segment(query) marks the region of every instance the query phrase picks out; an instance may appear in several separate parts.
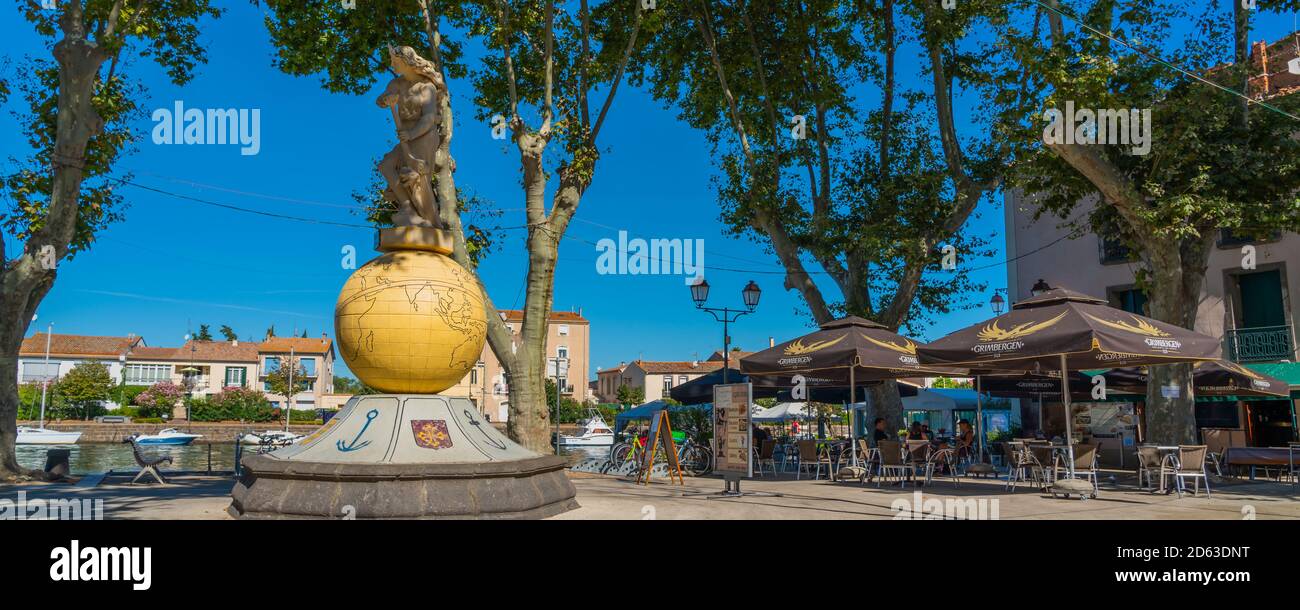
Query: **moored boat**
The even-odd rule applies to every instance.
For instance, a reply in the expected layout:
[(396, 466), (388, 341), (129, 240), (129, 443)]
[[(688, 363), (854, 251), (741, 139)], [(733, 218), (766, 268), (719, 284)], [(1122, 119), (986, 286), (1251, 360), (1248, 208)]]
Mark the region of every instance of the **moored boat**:
[(16, 444), (34, 444), (43, 445), (76, 444), (83, 432), (76, 431), (63, 431), (48, 429), (41, 427), (18, 426)]
[(583, 431), (581, 435), (574, 436), (559, 434), (559, 444), (567, 446), (608, 446), (613, 444), (614, 436), (612, 429), (607, 425), (596, 411), (589, 409), (589, 417), (583, 424)]
[(203, 436), (182, 432), (174, 428), (169, 428), (161, 431), (156, 434), (148, 435), (137, 435), (133, 440), (140, 445), (189, 445), (195, 440)]

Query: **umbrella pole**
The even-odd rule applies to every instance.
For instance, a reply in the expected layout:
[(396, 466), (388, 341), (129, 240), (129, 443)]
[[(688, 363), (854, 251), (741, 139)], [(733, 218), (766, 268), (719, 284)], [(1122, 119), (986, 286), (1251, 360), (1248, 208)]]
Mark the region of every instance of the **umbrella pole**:
[(1068, 384), (1068, 377), (1067, 356), (1061, 353), (1060, 358), (1061, 372), (1062, 398), (1065, 411), (1065, 427), (1067, 444), (1068, 466), (1068, 471), (1071, 479), (1075, 477), (1072, 432), (1072, 413), (1070, 399), (1070, 394)]
[(856, 402), (855, 393), (855, 366), (850, 366), (849, 373), (850, 389), (849, 412), (850, 442), (851, 462), (852, 466), (857, 467), (857, 460), (855, 431), (855, 406)]
[(977, 463), (983, 463), (984, 435), (982, 417), (982, 389), (981, 378), (978, 374), (975, 378), (976, 382), (977, 398), (976, 429), (978, 444), (978, 458)]

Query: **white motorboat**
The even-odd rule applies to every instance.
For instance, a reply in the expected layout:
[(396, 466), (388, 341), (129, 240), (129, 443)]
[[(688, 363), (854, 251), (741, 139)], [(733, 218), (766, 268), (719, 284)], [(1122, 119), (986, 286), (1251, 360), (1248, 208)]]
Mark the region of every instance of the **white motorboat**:
[(148, 435), (138, 435), (133, 439), (137, 444), (144, 445), (189, 445), (195, 440), (202, 437), (202, 435), (191, 434), (182, 432), (174, 428), (169, 428), (161, 431), (156, 434)]
[(18, 426), (16, 444), (56, 445), (61, 444), (76, 444), (83, 432), (77, 431), (62, 431), (36, 427)]
[(239, 442), (245, 445), (286, 445), (291, 444), (303, 438), (305, 436), (285, 431), (270, 430), (260, 433), (249, 433), (241, 435)]
[(583, 433), (578, 436), (573, 436), (561, 434), (559, 438), (559, 444), (567, 446), (608, 446), (613, 444), (614, 435), (612, 430), (594, 410), (589, 410), (589, 418), (583, 423)]

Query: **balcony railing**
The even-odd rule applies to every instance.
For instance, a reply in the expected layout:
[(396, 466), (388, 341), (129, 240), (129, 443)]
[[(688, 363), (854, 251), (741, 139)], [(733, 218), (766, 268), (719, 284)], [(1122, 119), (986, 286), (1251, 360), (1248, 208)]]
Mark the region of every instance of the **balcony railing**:
[(1227, 329), (1225, 336), (1226, 348), (1230, 359), (1236, 362), (1256, 362), (1286, 360), (1293, 360), (1295, 352), (1290, 325), (1251, 328)]

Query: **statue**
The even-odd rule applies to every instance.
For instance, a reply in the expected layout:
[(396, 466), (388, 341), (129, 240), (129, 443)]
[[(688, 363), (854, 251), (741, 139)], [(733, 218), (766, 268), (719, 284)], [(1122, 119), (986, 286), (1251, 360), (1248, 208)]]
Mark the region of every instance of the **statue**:
[(432, 63), (418, 55), (411, 46), (394, 47), (389, 46), (391, 66), (397, 76), (387, 86), (384, 92), (376, 101), (377, 105), (391, 110), (397, 128), (398, 144), (384, 156), (379, 165), (379, 170), (388, 184), (382, 196), (397, 207), (391, 221), (397, 227), (422, 227), (443, 228), (438, 213), (438, 202), (432, 189), (431, 178), (440, 144), (440, 97), (445, 91), (445, 82)]
[(452, 259), (455, 245), (451, 232), (441, 225), (431, 179), (443, 162), (454, 170), (450, 156), (440, 158), (441, 95), (447, 94), (440, 73), (409, 46), (389, 49), (396, 76), (376, 102), (394, 113), (399, 141), (378, 166), (387, 181), (384, 198), (396, 205), (392, 227), (379, 228), (375, 247), (381, 254), (355, 271), (343, 285), (334, 312), (337, 350), (355, 377), (380, 393), (353, 396), (330, 421), (304, 438), (272, 452), (244, 457), (228, 513), (239, 518), (543, 518), (577, 508), (575, 488), (566, 475), (567, 459), (557, 455), (540, 455), (518, 445), (490, 424), (474, 401), (449, 391), (467, 377), (483, 352), (487, 326), (486, 298), (476, 277)]

